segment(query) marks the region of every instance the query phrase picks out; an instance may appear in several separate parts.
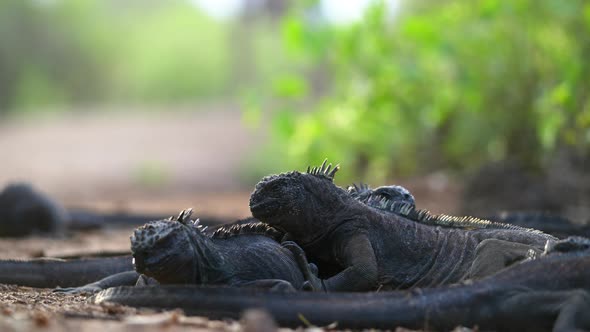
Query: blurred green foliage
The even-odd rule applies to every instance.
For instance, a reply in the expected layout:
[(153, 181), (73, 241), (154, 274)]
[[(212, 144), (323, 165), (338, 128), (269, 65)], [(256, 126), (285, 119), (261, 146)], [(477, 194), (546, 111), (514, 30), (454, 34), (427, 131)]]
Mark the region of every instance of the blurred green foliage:
[[(490, 160), (515, 158), (532, 166), (540, 166), (544, 156), (563, 144), (574, 145), (578, 150), (587, 152), (590, 141), (590, 2), (583, 0), (472, 0), (415, 0), (403, 2), (399, 10), (392, 13), (379, 1), (367, 11), (363, 20), (349, 26), (333, 26), (315, 23), (308, 7), (299, 7), (283, 20), (283, 38), (291, 58), (306, 69), (297, 73), (287, 72), (275, 80), (274, 100), (282, 102), (272, 113), (273, 135), (269, 159), (286, 167), (301, 167), (301, 160), (319, 162), (326, 156), (350, 167), (346, 175), (379, 181), (397, 175), (443, 168), (466, 169)], [(315, 94), (319, 94), (319, 102), (313, 102)]]
[(325, 156), (346, 166), (342, 175), (380, 182), (397, 175), (443, 168), (468, 169), (490, 160), (516, 158), (532, 166), (541, 166), (544, 157), (565, 144), (587, 153), (590, 142), (590, 3), (585, 0), (405, 0), (395, 12), (377, 0), (361, 21), (346, 25), (329, 25), (322, 17), (315, 0), (293, 2), (292, 11), (277, 23), (276, 18), (242, 16), (228, 22), (218, 22), (200, 12), (189, 0), (4, 0), (0, 2), (0, 112), (32, 110), (74, 104), (119, 103), (171, 103), (232, 98), (243, 93), (248, 109), (243, 115), (247, 125), (267, 122), (265, 109), (273, 108), (269, 122), (271, 131), (270, 146), (263, 161), (268, 167), (255, 167), (262, 174), (279, 169), (302, 168), (301, 162), (320, 162)]
[(130, 0), (123, 1), (106, 0), (2, 0), (0, 4), (0, 112), (29, 110), (51, 106), (62, 106), (72, 104), (123, 103), (162, 103), (190, 101), (232, 96), (231, 56), (234, 52), (230, 43), (231, 24), (215, 21), (202, 13), (187, 0), (152, 1)]

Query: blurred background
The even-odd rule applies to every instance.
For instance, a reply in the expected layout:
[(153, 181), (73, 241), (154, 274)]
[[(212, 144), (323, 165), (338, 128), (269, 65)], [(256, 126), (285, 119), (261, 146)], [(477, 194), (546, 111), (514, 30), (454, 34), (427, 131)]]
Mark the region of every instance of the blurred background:
[(365, 181), (374, 186), (395, 183), (406, 185), (416, 196), (418, 205), (440, 212), (482, 214), (501, 209), (533, 209), (554, 211), (584, 223), (590, 214), (590, 179), (588, 168), (590, 137), (590, 2), (582, 0), (477, 0), (301, 1), (279, 0), (2, 0), (0, 4), (0, 185), (25, 180), (69, 205), (113, 209), (176, 211), (189, 205), (215, 214), (243, 216), (248, 215), (247, 198), (260, 176), (319, 163), (325, 158), (342, 165), (337, 184)]

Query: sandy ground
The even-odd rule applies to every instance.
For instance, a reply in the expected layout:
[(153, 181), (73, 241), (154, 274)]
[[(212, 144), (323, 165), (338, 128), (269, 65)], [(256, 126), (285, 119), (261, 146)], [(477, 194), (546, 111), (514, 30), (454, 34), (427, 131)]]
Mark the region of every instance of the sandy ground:
[(251, 312), (245, 313), (241, 321), (211, 321), (201, 317), (187, 317), (180, 311), (157, 312), (145, 309), (136, 309), (113, 304), (95, 305), (88, 302), (88, 296), (82, 295), (64, 295), (45, 290), (33, 289), (25, 287), (8, 286), (0, 285), (0, 331), (7, 331), (143, 331), (271, 331), (275, 329), (274, 322), (262, 313)]
[[(174, 214), (182, 208), (193, 207), (198, 213), (230, 218), (248, 216), (248, 188), (240, 184), (239, 171), (241, 159), (261, 141), (257, 133), (242, 128), (239, 110), (230, 105), (214, 106), (195, 112), (156, 110), (152, 113), (122, 113), (115, 110), (107, 113), (89, 113), (73, 116), (30, 119), (3, 119), (0, 123), (0, 150), (3, 154), (0, 169), (0, 187), (14, 181), (27, 181), (69, 207), (90, 208), (95, 210)], [(237, 330), (238, 324), (207, 321), (199, 318), (187, 318), (178, 312), (158, 314), (117, 306), (100, 306), (89, 304), (86, 296), (71, 296), (53, 293), (49, 290), (0, 285), (0, 331), (99, 331), (204, 330)], [(41, 256), (57, 256), (104, 251), (124, 251), (129, 249), (129, 238), (133, 227), (116, 229), (107, 229), (58, 237), (33, 236), (22, 239), (0, 239), (0, 259), (25, 258)]]
[(0, 119), (0, 150), (2, 154), (2, 163), (0, 167), (0, 185), (19, 180), (30, 181), (54, 197), (72, 204), (82, 204), (107, 199), (112, 202), (124, 202), (145, 197), (172, 195), (180, 196), (187, 193), (231, 192), (244, 188), (239, 177), (241, 164), (248, 153), (256, 149), (264, 137), (257, 131), (244, 128), (239, 110), (231, 105), (194, 107), (195, 112), (188, 112), (184, 109), (156, 110), (146, 113), (134, 113), (111, 111), (104, 113), (85, 113), (61, 117)]

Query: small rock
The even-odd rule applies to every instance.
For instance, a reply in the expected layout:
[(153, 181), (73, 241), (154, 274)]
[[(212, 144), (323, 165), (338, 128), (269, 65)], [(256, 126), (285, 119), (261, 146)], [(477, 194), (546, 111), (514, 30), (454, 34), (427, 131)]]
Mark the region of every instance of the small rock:
[(2, 314), (6, 316), (12, 316), (14, 312), (11, 308), (7, 307), (3, 307), (1, 310)]
[(32, 315), (31, 316), (36, 326), (41, 327), (45, 327), (49, 326), (50, 321), (50, 317), (49, 316), (46, 312), (40, 311), (33, 311)]
[(242, 316), (241, 321), (243, 328), (243, 332), (273, 332), (277, 331), (277, 326), (274, 320), (269, 313), (263, 310), (257, 309), (251, 309), (245, 311)]

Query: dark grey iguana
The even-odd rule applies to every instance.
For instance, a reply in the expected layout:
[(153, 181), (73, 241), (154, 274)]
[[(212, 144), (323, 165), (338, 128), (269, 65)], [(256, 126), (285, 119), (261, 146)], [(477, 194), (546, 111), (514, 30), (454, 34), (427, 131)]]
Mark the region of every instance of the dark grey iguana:
[(347, 190), (350, 195), (370, 206), (384, 211), (394, 213), (417, 222), (429, 225), (436, 226), (469, 229), (480, 229), (478, 228), (520, 230), (530, 232), (538, 232), (536, 229), (519, 225), (508, 221), (525, 222), (537, 216), (530, 214), (515, 214), (503, 215), (503, 218), (496, 217), (503, 220), (499, 223), (494, 219), (469, 216), (455, 216), (444, 214), (433, 214), (427, 210), (416, 209), (414, 198), (408, 190), (401, 186), (397, 185), (382, 186), (374, 189), (372, 189), (366, 184), (357, 185), (349, 186)]
[(383, 209), (391, 206), (394, 202), (407, 204), (407, 205), (415, 207), (415, 198), (405, 187), (398, 185), (381, 186), (374, 189), (363, 183), (358, 184), (360, 185), (354, 184), (348, 187), (347, 190), (350, 196), (370, 206)]
[(444, 226), (470, 228), (509, 228), (516, 229), (521, 228), (536, 229), (561, 238), (569, 236), (590, 236), (590, 226), (578, 225), (566, 218), (545, 212), (533, 211), (504, 211), (484, 218), (472, 217), (459, 217), (447, 215), (433, 215), (429, 211), (416, 209), (414, 198), (408, 190), (401, 186), (397, 185), (382, 186), (374, 189), (365, 184), (348, 186), (348, 193), (370, 206), (402, 215), (416, 221), (428, 224)]
[(253, 223), (232, 226), (228, 228), (220, 228), (210, 236), (204, 234), (198, 222), (190, 222), (190, 210), (184, 210), (176, 220), (151, 222), (137, 229), (131, 239), (131, 247), (137, 271), (155, 279), (161, 283), (223, 284), (237, 286), (254, 283), (268, 284), (278, 280), (279, 285), (285, 281), (291, 283), (295, 289), (300, 289), (306, 277), (302, 269), (309, 269), (306, 261), (301, 261), (303, 252), (291, 242), (279, 243), (284, 234), (262, 223)]
[(40, 233), (47, 233), (51, 232), (60, 233), (65, 230), (65, 223), (68, 217), (64, 208), (54, 202), (47, 196), (39, 192), (35, 191), (29, 186), (25, 184), (14, 184), (6, 187), (0, 193), (0, 237), (7, 236), (21, 236), (37, 232)]
[(282, 233), (260, 222), (233, 225), (219, 228), (212, 234), (204, 234), (204, 228), (196, 221), (190, 221), (191, 209), (182, 211), (176, 219), (172, 219), (153, 221), (135, 230), (131, 238), (131, 249), (136, 272), (126, 272), (92, 284), (77, 288), (59, 290), (65, 292), (91, 292), (118, 285), (131, 285), (136, 283), (141, 274), (146, 276), (162, 284), (181, 284), (220, 285), (263, 287), (281, 289), (300, 289), (312, 272), (300, 247), (289, 241), (281, 243)]
[[(526, 257), (522, 252), (540, 253), (548, 241), (556, 241), (554, 237), (535, 230), (517, 229), (478, 228), (472, 230), (428, 225), (394, 214), (370, 207), (356, 200), (347, 191), (333, 184), (333, 178), (338, 168), (325, 167), (325, 163), (321, 166), (302, 173), (296, 171), (264, 177), (257, 185), (250, 199), (250, 208), (253, 216), (261, 221), (286, 232), (304, 249), (310, 261), (318, 263), (321, 272), (323, 263), (335, 262), (340, 265), (341, 272), (327, 279), (314, 282), (313, 288), (322, 288), (328, 291), (360, 291), (380, 288), (389, 289), (403, 289), (417, 287), (428, 287), (453, 283), (469, 278), (485, 276)], [(503, 256), (496, 256), (498, 247), (514, 246)], [(513, 249), (517, 254), (509, 254)]]
[(336, 322), (338, 329), (362, 329), (375, 328), (393, 330), (399, 326), (416, 329), (449, 331), (460, 325), (470, 327), (476, 326), (484, 330), (513, 331), (578, 331), (590, 329), (590, 239), (570, 239), (555, 243), (549, 250), (554, 252), (540, 258), (511, 266), (492, 276), (472, 282), (448, 286), (408, 291), (359, 293), (314, 293), (302, 292), (292, 293), (270, 292), (262, 290), (176, 286), (148, 287), (118, 287), (96, 294), (93, 299), (96, 303), (113, 302), (133, 306), (165, 309), (180, 308), (187, 314), (206, 316), (213, 319), (236, 318), (246, 309), (259, 308), (266, 310), (283, 326), (304, 326), (301, 316), (318, 327)]
[[(0, 237), (17, 237), (32, 234), (62, 234), (67, 231), (94, 229), (106, 226), (139, 226), (151, 220), (163, 219), (165, 216), (121, 213), (101, 213), (80, 209), (66, 209), (48, 196), (34, 189), (30, 185), (23, 183), (17, 183), (6, 186), (0, 193)], [(224, 223), (228, 221), (213, 217), (205, 217), (201, 224), (210, 225)]]

